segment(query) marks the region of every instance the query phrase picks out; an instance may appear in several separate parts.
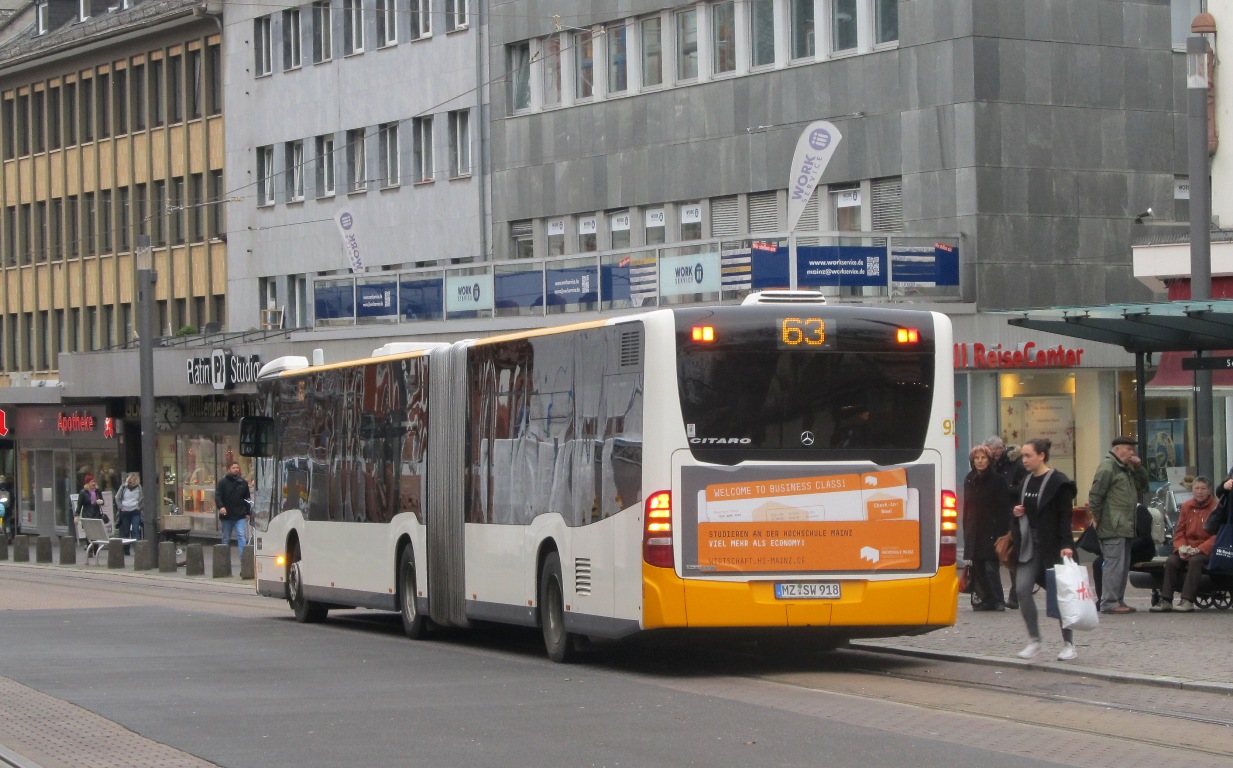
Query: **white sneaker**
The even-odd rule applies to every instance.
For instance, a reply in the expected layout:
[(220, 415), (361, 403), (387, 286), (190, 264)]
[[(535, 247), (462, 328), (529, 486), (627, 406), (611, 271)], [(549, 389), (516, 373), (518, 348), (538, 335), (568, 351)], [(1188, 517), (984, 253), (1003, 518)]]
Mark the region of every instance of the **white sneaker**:
[(1056, 658), (1060, 661), (1067, 661), (1077, 658), (1077, 651), (1073, 643), (1065, 643), (1062, 650)]
[(1018, 657), (1022, 659), (1031, 659), (1037, 656), (1041, 647), (1041, 643), (1037, 640), (1032, 640), (1024, 649), (1017, 654)]

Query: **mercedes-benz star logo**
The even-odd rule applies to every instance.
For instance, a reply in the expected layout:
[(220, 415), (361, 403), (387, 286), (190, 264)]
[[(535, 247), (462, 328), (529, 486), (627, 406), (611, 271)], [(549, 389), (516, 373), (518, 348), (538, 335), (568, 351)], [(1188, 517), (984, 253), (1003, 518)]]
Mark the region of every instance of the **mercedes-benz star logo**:
[(811, 446), (814, 442), (815, 438), (812, 432), (807, 430), (801, 433), (801, 443), (806, 446)]

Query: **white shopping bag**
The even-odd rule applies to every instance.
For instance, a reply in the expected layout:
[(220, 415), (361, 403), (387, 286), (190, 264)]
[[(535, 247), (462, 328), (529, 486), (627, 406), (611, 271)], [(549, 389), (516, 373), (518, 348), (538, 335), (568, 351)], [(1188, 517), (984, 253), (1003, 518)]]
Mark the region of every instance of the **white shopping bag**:
[(1086, 569), (1067, 556), (1061, 565), (1054, 566), (1058, 606), (1062, 627), (1079, 630), (1091, 630), (1097, 628), (1099, 620), (1095, 593), (1089, 581)]

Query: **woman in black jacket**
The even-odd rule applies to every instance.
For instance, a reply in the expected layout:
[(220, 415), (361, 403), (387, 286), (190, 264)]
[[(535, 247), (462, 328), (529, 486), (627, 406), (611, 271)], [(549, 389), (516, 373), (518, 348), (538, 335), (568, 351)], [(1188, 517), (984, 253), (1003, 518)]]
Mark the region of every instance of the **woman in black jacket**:
[[(1048, 438), (1026, 441), (1022, 448), (1022, 460), (1029, 473), (1023, 484), (1020, 503), (1013, 508), (1014, 519), (1011, 529), (1016, 547), (1018, 564), (1015, 585), (1020, 607), (1029, 636), (1029, 643), (1017, 656), (1026, 659), (1033, 658), (1040, 652), (1041, 642), (1033, 591), (1035, 585), (1045, 586), (1045, 573), (1048, 568), (1062, 562), (1062, 558), (1074, 556), (1074, 543), (1071, 527), (1073, 504), (1077, 491), (1074, 481), (1047, 465), (1051, 442)], [(1062, 628), (1063, 646), (1057, 660), (1070, 660), (1077, 657), (1071, 629)]]
[(1009, 527), (1011, 505), (1007, 481), (993, 466), (992, 452), (986, 445), (977, 445), (970, 451), (969, 458), (972, 469), (964, 480), (964, 503), (963, 514), (965, 559), (971, 563), (974, 592), (978, 599), (972, 610), (1005, 611), (1006, 607), (1000, 576), (1000, 566), (994, 543)]

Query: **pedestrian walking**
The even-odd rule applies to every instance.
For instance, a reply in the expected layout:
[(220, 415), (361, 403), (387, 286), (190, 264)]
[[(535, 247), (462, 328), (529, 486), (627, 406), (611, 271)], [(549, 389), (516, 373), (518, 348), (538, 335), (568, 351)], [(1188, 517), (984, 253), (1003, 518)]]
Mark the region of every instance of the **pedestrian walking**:
[[(1062, 562), (1063, 557), (1073, 557), (1074, 540), (1071, 530), (1071, 514), (1077, 490), (1073, 481), (1047, 464), (1052, 441), (1043, 438), (1026, 441), (1021, 448), (1022, 461), (1029, 474), (1023, 484), (1020, 502), (1013, 509), (1014, 520), (1011, 529), (1016, 548), (1018, 565), (1015, 583), (1020, 609), (1030, 641), (1018, 655), (1022, 659), (1032, 659), (1040, 652), (1041, 644), (1037, 609), (1033, 594), (1034, 585), (1045, 586), (1046, 569)], [(1077, 657), (1072, 630), (1061, 628), (1063, 646), (1057, 660), (1071, 660)]]
[(242, 477), (239, 463), (233, 461), (228, 467), (228, 473), (218, 481), (215, 492), (215, 503), (219, 511), (221, 543), (229, 545), (232, 531), (235, 531), (237, 543), (241, 557), (247, 542), (247, 526), (251, 512), (249, 483)]
[(971, 565), (974, 593), (977, 597), (972, 610), (989, 611), (1006, 611), (1006, 606), (1000, 573), (1000, 565), (993, 542), (1009, 529), (1011, 503), (1008, 495), (1006, 480), (993, 467), (993, 453), (986, 445), (977, 445), (968, 453), (971, 469), (964, 482), (964, 502), (963, 513), (965, 558)]
[[(143, 493), (138, 473), (130, 473), (126, 478), (125, 482), (115, 494), (114, 501), (117, 509), (118, 523), (118, 535), (123, 538), (138, 538), (143, 506)], [(126, 555), (130, 549), (126, 547)]]
[(1136, 522), (1136, 514), (1140, 496), (1148, 490), (1148, 474), (1140, 459), (1135, 454), (1135, 440), (1122, 436), (1113, 439), (1110, 450), (1096, 470), (1089, 493), (1089, 508), (1100, 542), (1103, 561), (1099, 608), (1103, 614), (1127, 614), (1136, 611), (1124, 602)]
[[(988, 447), (992, 453), (994, 461), (994, 468), (1006, 481), (1008, 493), (1008, 503), (1012, 506), (1019, 503), (1023, 482), (1028, 473), (1021, 460), (1019, 450), (1013, 446), (1006, 446), (1002, 438), (995, 435), (985, 440), (984, 445)], [(1014, 610), (1018, 608), (1017, 597), (1014, 590), (1016, 567), (1012, 562), (1007, 568), (1011, 587), (1006, 604), (1007, 608)]]
[(88, 474), (83, 477), (83, 487), (78, 494), (76, 513), (78, 517), (101, 519), (109, 523), (109, 519), (102, 511), (104, 501), (95, 481), (94, 475)]

